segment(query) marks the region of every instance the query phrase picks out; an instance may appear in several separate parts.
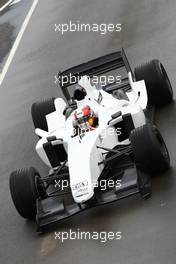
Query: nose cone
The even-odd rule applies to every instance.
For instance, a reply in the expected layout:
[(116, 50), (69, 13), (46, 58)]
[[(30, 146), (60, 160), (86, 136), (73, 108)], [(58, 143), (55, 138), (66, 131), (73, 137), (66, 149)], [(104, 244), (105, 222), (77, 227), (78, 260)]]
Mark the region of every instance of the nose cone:
[(77, 203), (82, 203), (87, 201), (93, 197), (94, 193), (94, 189), (90, 187), (92, 186), (90, 185), (85, 186), (87, 187), (79, 187), (78, 190), (72, 191), (73, 196), (74, 194), (73, 198), (74, 196), (74, 201)]
[(86, 132), (86, 135), (80, 140), (79, 136), (72, 138), (68, 145), (68, 162), (69, 166), (70, 184), (72, 192), (72, 195), (76, 203), (80, 203), (84, 202), (88, 200), (93, 196), (94, 192), (94, 187), (97, 180), (101, 172), (101, 170), (98, 165), (101, 157), (96, 147), (97, 135), (93, 132)]

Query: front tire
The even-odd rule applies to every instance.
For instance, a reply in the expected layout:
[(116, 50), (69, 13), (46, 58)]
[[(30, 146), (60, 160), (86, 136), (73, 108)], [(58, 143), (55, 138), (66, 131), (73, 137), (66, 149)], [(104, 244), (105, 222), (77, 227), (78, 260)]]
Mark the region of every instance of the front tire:
[(11, 196), (14, 204), (18, 212), (23, 218), (30, 219), (35, 217), (36, 213), (36, 200), (39, 195), (36, 186), (36, 181), (37, 177), (41, 177), (40, 176), (36, 169), (32, 167), (31, 168), (18, 170), (11, 173), (9, 183)]
[(162, 136), (156, 127), (156, 126), (153, 125), (149, 123), (145, 125), (144, 125), (133, 130), (132, 131), (130, 135), (130, 139), (134, 155), (134, 158), (137, 168), (142, 171), (151, 174), (155, 174), (164, 172), (170, 168), (170, 159), (168, 151)]
[(166, 104), (171, 103), (173, 99), (173, 92), (171, 84), (166, 71), (162, 63), (158, 60), (153, 60), (136, 68), (135, 67), (134, 74), (135, 72), (136, 81), (144, 80), (145, 81), (148, 97), (148, 105), (151, 105), (162, 106)]

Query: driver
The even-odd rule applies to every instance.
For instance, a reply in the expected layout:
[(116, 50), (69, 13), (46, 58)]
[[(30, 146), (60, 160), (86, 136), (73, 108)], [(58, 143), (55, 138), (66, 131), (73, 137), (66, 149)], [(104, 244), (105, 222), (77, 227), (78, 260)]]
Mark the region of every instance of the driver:
[(74, 127), (84, 131), (88, 131), (93, 130), (98, 126), (98, 117), (92, 109), (87, 105), (80, 110), (75, 111), (74, 116)]

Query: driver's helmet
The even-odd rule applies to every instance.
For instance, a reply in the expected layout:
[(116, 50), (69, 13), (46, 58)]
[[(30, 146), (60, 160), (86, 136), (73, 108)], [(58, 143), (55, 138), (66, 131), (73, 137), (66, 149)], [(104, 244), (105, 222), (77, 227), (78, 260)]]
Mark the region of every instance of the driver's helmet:
[(74, 126), (77, 127), (78, 127), (83, 130), (92, 130), (98, 126), (98, 118), (97, 116), (91, 108), (87, 105), (83, 107), (82, 110), (78, 111), (79, 110), (75, 111), (74, 116)]

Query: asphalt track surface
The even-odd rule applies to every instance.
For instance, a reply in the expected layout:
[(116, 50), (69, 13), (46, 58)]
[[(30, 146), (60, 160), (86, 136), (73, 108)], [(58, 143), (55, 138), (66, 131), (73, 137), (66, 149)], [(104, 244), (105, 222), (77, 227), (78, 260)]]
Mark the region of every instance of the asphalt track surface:
[[(37, 100), (54, 96), (61, 96), (54, 83), (54, 76), (59, 70), (117, 50), (123, 46), (133, 67), (152, 58), (158, 58), (166, 65), (175, 91), (176, 83), (175, 71), (176, 65), (176, 38), (175, 34), (176, 22), (175, 16), (176, 10), (176, 2), (172, 0), (141, 0), (131, 1), (99, 0), (89, 1), (73, 0), (64, 1), (52, 0), (40, 0), (30, 21), (6, 76), (0, 89), (0, 239), (0, 264), (33, 263), (88, 263), (149, 264), (174, 264), (176, 255), (176, 230), (175, 226), (176, 218), (176, 163), (175, 158), (176, 136), (176, 121), (175, 117), (176, 109), (175, 103), (160, 110), (157, 114), (157, 123), (166, 141), (171, 156), (172, 168), (169, 173), (153, 178), (153, 198), (143, 202), (138, 196), (114, 204), (87, 211), (72, 218), (63, 223), (59, 223), (57, 228), (43, 235), (38, 235), (35, 231), (35, 223), (25, 221), (16, 213), (10, 197), (8, 184), (9, 174), (13, 169), (34, 165), (42, 174), (47, 173), (47, 169), (36, 155), (34, 148), (37, 138), (34, 134), (30, 113), (31, 104)], [(84, 23), (123, 23), (123, 29), (121, 33), (109, 33), (105, 35), (94, 33), (66, 33), (63, 37), (54, 32), (54, 24), (79, 20)], [(63, 245), (60, 241), (54, 239), (54, 231), (64, 231), (70, 228), (85, 231), (123, 231), (122, 240), (108, 242), (104, 244), (94, 240), (78, 241), (67, 240)]]
[(15, 0), (10, 2), (6, 0), (7, 1), (4, 1), (0, 0), (0, 52), (0, 72), (1, 72), (8, 55), (17, 36), (21, 26), (30, 7), (32, 2), (32, 0), (20, 0), (15, 1)]

